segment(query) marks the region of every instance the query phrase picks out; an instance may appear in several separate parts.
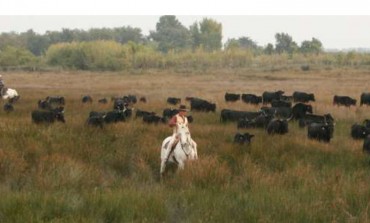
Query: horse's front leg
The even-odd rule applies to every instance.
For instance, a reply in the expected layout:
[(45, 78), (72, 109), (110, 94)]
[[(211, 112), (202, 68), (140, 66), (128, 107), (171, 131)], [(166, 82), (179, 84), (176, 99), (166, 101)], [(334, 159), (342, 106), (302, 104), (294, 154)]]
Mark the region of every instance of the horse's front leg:
[(166, 165), (166, 159), (162, 159), (161, 162), (160, 172), (160, 176), (163, 177), (165, 171)]
[(194, 151), (194, 158), (197, 159), (198, 159), (197, 149), (197, 145), (195, 141), (193, 140), (192, 139), (192, 143)]
[(179, 161), (178, 162), (178, 169), (183, 170), (184, 168), (185, 163), (184, 162), (183, 160)]

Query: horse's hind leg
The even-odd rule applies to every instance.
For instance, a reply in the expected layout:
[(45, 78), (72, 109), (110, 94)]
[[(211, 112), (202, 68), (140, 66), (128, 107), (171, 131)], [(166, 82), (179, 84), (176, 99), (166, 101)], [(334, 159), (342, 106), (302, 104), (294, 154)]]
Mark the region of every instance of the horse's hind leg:
[(164, 174), (166, 167), (166, 159), (162, 159), (161, 161), (160, 174), (161, 179), (164, 175)]

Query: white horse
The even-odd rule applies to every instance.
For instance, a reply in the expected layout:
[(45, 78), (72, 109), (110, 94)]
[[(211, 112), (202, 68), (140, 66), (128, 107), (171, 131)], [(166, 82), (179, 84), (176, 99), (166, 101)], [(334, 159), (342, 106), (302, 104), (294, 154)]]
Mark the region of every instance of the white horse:
[(168, 145), (172, 137), (172, 136), (167, 137), (162, 143), (161, 152), (161, 164), (160, 173), (162, 177), (164, 173), (166, 166), (167, 161), (170, 162), (177, 163), (179, 169), (183, 169), (186, 160), (193, 160), (198, 158), (197, 151), (197, 145), (192, 139), (188, 127), (182, 123), (178, 123), (177, 126), (178, 131), (177, 135), (178, 141), (175, 146), (172, 150), (168, 156), (168, 150), (171, 150), (171, 148), (168, 148)]
[(18, 100), (19, 98), (19, 96), (16, 90), (11, 88), (6, 88), (8, 89), (4, 89), (4, 91), (2, 93), (2, 99), (7, 100), (5, 99), (9, 99), (9, 100), (14, 102)]

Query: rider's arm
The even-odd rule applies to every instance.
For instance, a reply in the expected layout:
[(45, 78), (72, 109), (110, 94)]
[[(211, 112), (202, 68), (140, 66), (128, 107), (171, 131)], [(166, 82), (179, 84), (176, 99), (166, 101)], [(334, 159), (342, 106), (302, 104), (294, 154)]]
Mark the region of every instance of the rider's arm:
[(177, 122), (176, 116), (173, 116), (169, 121), (169, 125), (170, 127), (174, 127), (176, 124), (176, 120)]

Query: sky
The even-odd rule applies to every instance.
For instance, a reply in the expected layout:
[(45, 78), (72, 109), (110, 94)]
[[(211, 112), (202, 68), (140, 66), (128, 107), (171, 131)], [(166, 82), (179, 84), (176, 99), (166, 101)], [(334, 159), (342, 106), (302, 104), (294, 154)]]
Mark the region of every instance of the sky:
[(88, 30), (89, 28), (116, 27), (129, 26), (142, 29), (142, 35), (148, 35), (150, 30), (155, 31), (155, 27), (161, 15), (175, 15), (184, 26), (188, 27), (195, 22), (199, 22), (204, 18), (210, 18), (222, 24), (223, 32), (223, 44), (230, 38), (249, 37), (262, 47), (270, 43), (275, 43), (275, 33), (288, 33), (299, 46), (302, 41), (317, 38), (322, 42), (325, 49), (370, 48), (370, 7), (362, 0), (343, 1), (339, 0), (335, 1), (335, 5), (317, 0), (306, 1), (300, 0), (261, 0), (257, 1), (219, 0), (210, 1), (194, 0), (181, 1), (159, 0), (154, 1), (136, 0), (131, 2), (114, 0), (92, 0), (87, 2), (66, 0), (56, 5), (57, 1), (43, 0), (16, 0), (8, 1), (0, 0), (0, 32), (24, 32), (32, 28), (36, 33), (44, 34), (46, 30), (59, 31), (63, 28)]

